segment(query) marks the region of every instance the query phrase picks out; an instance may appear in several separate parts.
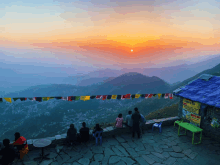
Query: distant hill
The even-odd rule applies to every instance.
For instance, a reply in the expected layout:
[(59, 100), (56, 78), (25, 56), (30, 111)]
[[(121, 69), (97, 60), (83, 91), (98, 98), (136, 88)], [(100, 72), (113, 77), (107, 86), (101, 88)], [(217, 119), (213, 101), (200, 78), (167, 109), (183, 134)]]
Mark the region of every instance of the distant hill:
[(186, 80), (171, 87), (172, 90), (174, 90), (182, 86), (185, 86), (186, 85), (191, 81), (198, 78), (200, 75), (205, 74), (209, 74), (213, 75), (218, 76), (220, 75), (220, 64), (219, 64), (214, 67), (210, 69), (205, 70), (201, 72), (190, 78), (186, 79)]
[(102, 95), (115, 94), (125, 94), (129, 93), (133, 94), (140, 93), (149, 93), (153, 92), (155, 93), (160, 91), (161, 92), (169, 91), (170, 87), (170, 85), (161, 79), (157, 77), (154, 76), (152, 77), (145, 76), (139, 73), (134, 72), (130, 72), (117, 77), (109, 81), (108, 81), (103, 84), (99, 86), (90, 93), (92, 95), (99, 95), (104, 94)]
[(80, 81), (75, 85), (77, 86), (85, 86), (97, 84), (101, 84), (105, 82), (110, 80), (109, 77), (105, 77), (101, 78), (92, 78), (84, 79)]

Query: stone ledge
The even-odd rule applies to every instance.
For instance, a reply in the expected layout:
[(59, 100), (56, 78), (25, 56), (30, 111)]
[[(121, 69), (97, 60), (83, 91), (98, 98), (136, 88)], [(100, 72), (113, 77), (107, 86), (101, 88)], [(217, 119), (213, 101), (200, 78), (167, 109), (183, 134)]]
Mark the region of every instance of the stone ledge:
[[(151, 129), (153, 124), (156, 122), (154, 121), (158, 122), (163, 121), (162, 127), (163, 126), (175, 125), (174, 124), (175, 121), (181, 119), (177, 116), (175, 117), (174, 117), (158, 119), (149, 120), (145, 123), (144, 128), (145, 129)], [(126, 133), (130, 130), (129, 129), (128, 127), (119, 128), (115, 128), (111, 126), (103, 129), (103, 138), (108, 137), (114, 135), (118, 135)], [(51, 145), (47, 146), (50, 148), (51, 147), (56, 147), (58, 145), (65, 145), (65, 141), (67, 134), (65, 133), (66, 134), (56, 135), (53, 137), (47, 137), (43, 139), (48, 139), (52, 140), (52, 141)], [(27, 141), (28, 145), (30, 150), (35, 150), (40, 149), (33, 146), (33, 142), (39, 139), (30, 139), (28, 140)], [(90, 135), (92, 134), (92, 130), (90, 130)], [(41, 137), (40, 139), (42, 139)]]

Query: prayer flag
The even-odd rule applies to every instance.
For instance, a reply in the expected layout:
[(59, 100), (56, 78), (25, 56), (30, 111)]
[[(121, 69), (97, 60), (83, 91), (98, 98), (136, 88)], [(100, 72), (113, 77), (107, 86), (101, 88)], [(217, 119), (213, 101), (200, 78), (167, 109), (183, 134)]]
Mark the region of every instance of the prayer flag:
[(62, 97), (54, 97), (57, 99), (62, 99)]
[(169, 94), (170, 93), (166, 93), (165, 95), (165, 99), (167, 99)]
[(159, 93), (158, 95), (158, 99), (160, 99), (161, 95), (163, 94)]
[(125, 94), (127, 95), (122, 95), (122, 99), (130, 99), (130, 94)]
[(141, 94), (141, 98), (145, 98), (145, 94)]
[(3, 100), (4, 99), (0, 98), (0, 102), (3, 102)]
[(85, 101), (86, 101), (90, 100), (90, 96), (85, 96), (84, 102)]
[(95, 99), (97, 97), (95, 96), (91, 96), (90, 99)]
[(80, 96), (80, 100), (83, 100), (83, 102), (86, 96)]
[(27, 98), (24, 99), (27, 100)]
[(107, 96), (108, 95), (103, 95), (103, 96), (102, 100), (106, 100)]
[(42, 101), (42, 97), (35, 97), (36, 101), (42, 102), (40, 101)]
[(28, 98), (29, 100), (33, 100), (33, 98)]
[(44, 101), (47, 101), (47, 97), (42, 97), (43, 102)]
[(76, 98), (76, 96), (72, 96), (71, 99), (71, 100), (75, 100)]
[(68, 98), (66, 97), (62, 97), (62, 100), (68, 100)]
[(11, 101), (12, 103), (11, 98), (4, 98), (6, 101), (11, 103)]
[(21, 101), (25, 101), (25, 98), (20, 98)]
[(171, 92), (169, 95), (170, 100), (171, 99), (173, 99), (173, 94)]
[(101, 99), (102, 97), (102, 95), (98, 95), (97, 94), (96, 99)]
[(152, 98), (153, 94), (149, 94), (148, 97), (148, 98)]
[(54, 99), (54, 97), (47, 97), (47, 100)]
[(112, 95), (112, 99), (116, 99), (117, 97), (117, 95)]
[(158, 94), (153, 94), (153, 97), (156, 97), (157, 95)]
[(165, 94), (162, 94), (162, 98), (164, 98)]
[(111, 99), (112, 95), (108, 95), (107, 98), (108, 100)]
[(135, 97), (136, 99), (140, 97), (141, 95), (140, 94), (136, 94)]
[(148, 98), (149, 96), (149, 94), (145, 94), (145, 98)]
[(120, 100), (121, 99), (121, 95), (117, 95), (117, 99)]
[(135, 94), (132, 94), (131, 97), (133, 99), (135, 99)]
[(20, 98), (13, 98), (14, 101), (18, 100)]
[(80, 96), (76, 96), (75, 99), (76, 100), (80, 100)]
[(72, 97), (74, 96), (68, 96), (68, 101), (72, 101)]

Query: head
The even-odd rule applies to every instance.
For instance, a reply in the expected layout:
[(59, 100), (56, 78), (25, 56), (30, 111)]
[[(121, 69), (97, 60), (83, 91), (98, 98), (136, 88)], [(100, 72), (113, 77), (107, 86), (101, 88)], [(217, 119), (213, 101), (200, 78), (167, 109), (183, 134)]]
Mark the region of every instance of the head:
[(72, 128), (74, 128), (74, 124), (70, 124), (70, 128), (74, 129)]
[(99, 124), (96, 124), (96, 129), (99, 129), (100, 128)]
[(134, 108), (135, 112), (138, 112), (138, 108), (136, 107)]
[(20, 134), (21, 133), (17, 132), (13, 135), (15, 136), (15, 142), (19, 137), (20, 139)]
[(128, 113), (129, 115), (132, 114), (132, 111), (129, 111)]
[(86, 127), (86, 123), (84, 121), (82, 124), (83, 127)]
[(117, 116), (120, 118), (122, 118), (122, 114), (121, 113)]
[(8, 139), (4, 139), (3, 141), (3, 145), (6, 147), (8, 147), (10, 142), (10, 140)]

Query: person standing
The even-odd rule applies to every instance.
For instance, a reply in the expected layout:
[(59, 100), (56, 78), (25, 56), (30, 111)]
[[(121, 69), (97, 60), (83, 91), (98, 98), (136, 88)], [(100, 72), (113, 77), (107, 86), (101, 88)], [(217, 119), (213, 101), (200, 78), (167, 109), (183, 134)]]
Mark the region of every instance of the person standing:
[(127, 116), (126, 114), (126, 126), (128, 126), (130, 130), (132, 130), (133, 124), (132, 115), (132, 111), (129, 111)]
[(134, 108), (135, 112), (132, 116), (133, 124), (133, 131), (132, 136), (134, 139), (135, 131), (138, 135), (138, 138), (140, 138), (140, 126), (141, 116), (138, 112), (138, 108), (136, 108), (138, 107)]
[(137, 112), (141, 115), (140, 126), (141, 135), (144, 134), (144, 126), (146, 122), (146, 121), (145, 117), (141, 114), (140, 113), (139, 111)]
[(122, 128), (123, 126), (123, 118), (121, 112), (118, 116), (118, 118), (116, 118), (116, 122), (115, 123), (116, 128)]

